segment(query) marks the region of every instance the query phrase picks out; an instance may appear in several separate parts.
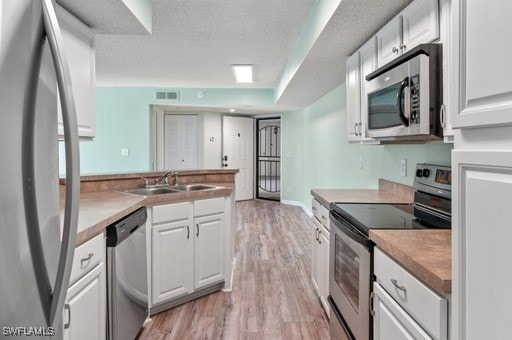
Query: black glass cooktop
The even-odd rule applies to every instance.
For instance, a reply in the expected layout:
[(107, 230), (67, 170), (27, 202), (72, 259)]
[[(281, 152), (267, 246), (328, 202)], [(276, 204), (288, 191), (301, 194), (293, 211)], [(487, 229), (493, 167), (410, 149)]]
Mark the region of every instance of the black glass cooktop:
[(368, 235), (370, 229), (419, 229), (432, 228), (447, 229), (451, 228), (451, 221), (447, 218), (431, 214), (410, 204), (385, 204), (341, 203), (331, 203), (331, 210), (356, 227), (366, 235)]

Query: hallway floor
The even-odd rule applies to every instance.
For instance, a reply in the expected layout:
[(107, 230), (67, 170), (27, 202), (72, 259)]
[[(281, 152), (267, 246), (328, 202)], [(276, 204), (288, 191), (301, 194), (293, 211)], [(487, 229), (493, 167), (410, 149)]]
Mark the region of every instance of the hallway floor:
[(153, 320), (144, 329), (138, 339), (329, 339), (328, 319), (320, 304), (311, 282), (311, 220), (299, 207), (283, 205), (277, 202), (258, 200), (236, 202), (235, 256), (236, 260), (232, 292), (217, 292), (184, 304), (153, 316)]

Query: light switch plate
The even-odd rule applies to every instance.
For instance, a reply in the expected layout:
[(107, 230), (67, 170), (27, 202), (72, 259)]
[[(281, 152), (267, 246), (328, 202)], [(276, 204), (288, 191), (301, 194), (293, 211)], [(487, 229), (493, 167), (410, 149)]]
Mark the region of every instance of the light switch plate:
[(407, 159), (400, 159), (400, 176), (405, 177), (407, 176)]
[(125, 148), (121, 149), (121, 155), (124, 156), (129, 156), (129, 152), (130, 152), (128, 148)]

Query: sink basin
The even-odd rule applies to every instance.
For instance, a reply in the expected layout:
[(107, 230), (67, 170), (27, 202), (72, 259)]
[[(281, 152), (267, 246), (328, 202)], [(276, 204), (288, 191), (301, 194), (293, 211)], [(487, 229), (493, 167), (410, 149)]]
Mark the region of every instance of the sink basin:
[(200, 184), (190, 184), (188, 185), (177, 185), (170, 187), (173, 189), (171, 190), (182, 191), (200, 191), (219, 188), (220, 187), (210, 185)]
[(125, 192), (133, 194), (142, 195), (147, 196), (164, 194), (180, 192), (178, 190), (172, 189), (168, 187), (158, 187), (156, 188), (142, 188), (127, 190)]

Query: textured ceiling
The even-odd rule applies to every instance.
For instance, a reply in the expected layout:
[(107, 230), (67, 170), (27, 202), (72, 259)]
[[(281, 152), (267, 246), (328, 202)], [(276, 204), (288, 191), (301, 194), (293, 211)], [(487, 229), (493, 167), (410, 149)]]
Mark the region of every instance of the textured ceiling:
[[(152, 35), (140, 36), (98, 35), (96, 40), (97, 56), (97, 81), (99, 85), (122, 85), (171, 87), (218, 88), (250, 87), (257, 88), (273, 88), (304, 24), (314, 0), (239, 0), (234, 1), (216, 0), (153, 0), (153, 24)], [(230, 66), (232, 64), (255, 64), (255, 83), (242, 85), (235, 82)]]
[(372, 0), (342, 0), (340, 5), (316, 42), (313, 48), (278, 101), (277, 107), (287, 110), (297, 110), (305, 107), (344, 82), (346, 73), (346, 60), (351, 55), (412, 0), (382, 0), (378, 1)]
[(57, 0), (57, 3), (63, 7), (90, 27), (92, 27), (95, 33), (130, 34), (149, 34), (145, 26), (140, 22), (122, 0)]
[[(96, 36), (97, 85), (141, 86), (187, 88), (274, 88), (282, 72), (315, 0), (153, 0), (153, 20), (152, 35), (123, 35), (101, 34)], [(351, 54), (391, 18), (412, 0), (343, 0), (280, 98), (276, 105), (254, 105), (249, 108), (237, 107), (239, 113), (269, 113), (302, 109), (345, 81), (345, 64), (347, 57)], [(230, 67), (231, 64), (255, 64), (255, 81), (251, 84), (236, 84)], [(123, 17), (110, 16), (113, 26), (123, 26)], [(229, 108), (211, 107), (203, 110), (225, 111)], [(94, 6), (92, 3), (80, 1), (82, 6)], [(75, 2), (78, 0), (58, 0), (62, 2)]]

